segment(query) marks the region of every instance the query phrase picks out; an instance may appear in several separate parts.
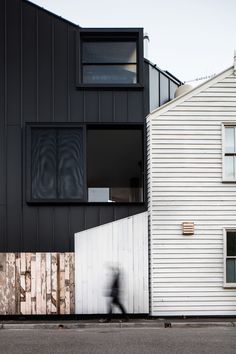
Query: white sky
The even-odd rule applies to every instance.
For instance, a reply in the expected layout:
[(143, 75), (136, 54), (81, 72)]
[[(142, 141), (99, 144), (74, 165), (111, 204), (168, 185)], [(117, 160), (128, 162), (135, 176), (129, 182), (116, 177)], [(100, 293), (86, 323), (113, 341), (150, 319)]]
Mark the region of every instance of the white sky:
[(83, 27), (143, 27), (145, 32), (149, 34), (150, 41), (149, 50), (149, 59), (163, 69), (169, 71), (183, 81), (190, 80), (219, 72), (233, 65), (233, 57), (236, 46), (236, 0), (118, 0), (30, 0), (34, 3)]

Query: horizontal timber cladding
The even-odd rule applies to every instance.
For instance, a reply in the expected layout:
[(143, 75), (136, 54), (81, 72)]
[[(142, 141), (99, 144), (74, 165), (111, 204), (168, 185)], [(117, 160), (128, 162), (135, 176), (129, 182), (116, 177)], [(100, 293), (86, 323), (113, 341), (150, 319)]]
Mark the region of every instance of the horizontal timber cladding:
[(26, 315), (35, 314), (40, 315), (45, 314), (49, 315), (58, 314), (74, 314), (75, 310), (74, 283), (74, 253), (0, 253), (0, 315), (14, 315), (21, 314)]
[[(236, 124), (236, 76), (229, 70), (212, 80), (212, 85), (195, 93), (180, 101), (176, 106), (172, 103), (167, 107), (153, 113), (148, 120), (148, 185), (150, 225), (151, 314), (157, 316), (166, 315), (236, 315), (236, 289), (227, 289), (223, 287), (223, 228), (236, 227), (236, 183), (222, 183), (222, 123), (226, 122)], [(183, 236), (182, 231), (182, 222), (194, 222), (195, 229), (193, 236)]]

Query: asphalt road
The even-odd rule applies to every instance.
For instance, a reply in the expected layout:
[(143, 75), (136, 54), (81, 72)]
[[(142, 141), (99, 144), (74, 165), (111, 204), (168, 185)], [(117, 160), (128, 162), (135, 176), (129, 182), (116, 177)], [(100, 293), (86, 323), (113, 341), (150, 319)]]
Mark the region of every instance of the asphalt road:
[(88, 354), (95, 354), (105, 353), (114, 354), (118, 353), (141, 354), (150, 354), (154, 353), (167, 354), (214, 354), (236, 354), (236, 328), (231, 328), (221, 327), (219, 328), (140, 328), (133, 329), (129, 328), (113, 329), (67, 329), (47, 330), (43, 329), (37, 330), (0, 330), (0, 354), (7, 354), (73, 354), (77, 353)]

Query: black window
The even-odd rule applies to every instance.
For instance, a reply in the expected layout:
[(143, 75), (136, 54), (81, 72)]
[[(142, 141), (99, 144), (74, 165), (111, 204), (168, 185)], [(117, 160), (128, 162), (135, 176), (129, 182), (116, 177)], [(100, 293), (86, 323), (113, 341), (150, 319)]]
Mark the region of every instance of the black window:
[(143, 54), (142, 38), (143, 30), (131, 31), (117, 31), (113, 32), (108, 30), (101, 32), (92, 32), (88, 30), (80, 31), (79, 40), (79, 67), (78, 73), (79, 73), (78, 85), (93, 85), (97, 86), (101, 85), (116, 86), (127, 85), (136, 86), (141, 83)]
[(226, 284), (234, 284), (234, 288), (236, 285), (236, 231), (234, 230), (227, 230), (226, 233), (226, 252), (225, 256), (226, 268)]
[(31, 182), (28, 190), (29, 194), (28, 199), (33, 200), (64, 200), (71, 199), (82, 200), (84, 197), (84, 149), (83, 128), (37, 128), (33, 127), (30, 131), (30, 138), (31, 142), (30, 147), (29, 165), (31, 166), (29, 173)]
[(62, 126), (40, 126), (36, 124), (28, 125), (27, 138), (27, 201), (33, 203), (61, 202), (65, 203), (76, 202), (124, 203), (143, 202), (143, 132), (142, 127), (100, 126), (89, 125), (68, 127)]
[(137, 84), (137, 55), (136, 42), (132, 41), (122, 42), (98, 42), (82, 41), (82, 79), (84, 84), (95, 84), (99, 83), (110, 84)]

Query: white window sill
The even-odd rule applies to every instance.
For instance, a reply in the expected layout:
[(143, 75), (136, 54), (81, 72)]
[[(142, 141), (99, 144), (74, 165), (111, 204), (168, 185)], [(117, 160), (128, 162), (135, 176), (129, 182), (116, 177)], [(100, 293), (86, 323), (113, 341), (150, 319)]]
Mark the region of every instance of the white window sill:
[(223, 286), (223, 288), (230, 289), (236, 288), (236, 283), (225, 283)]

